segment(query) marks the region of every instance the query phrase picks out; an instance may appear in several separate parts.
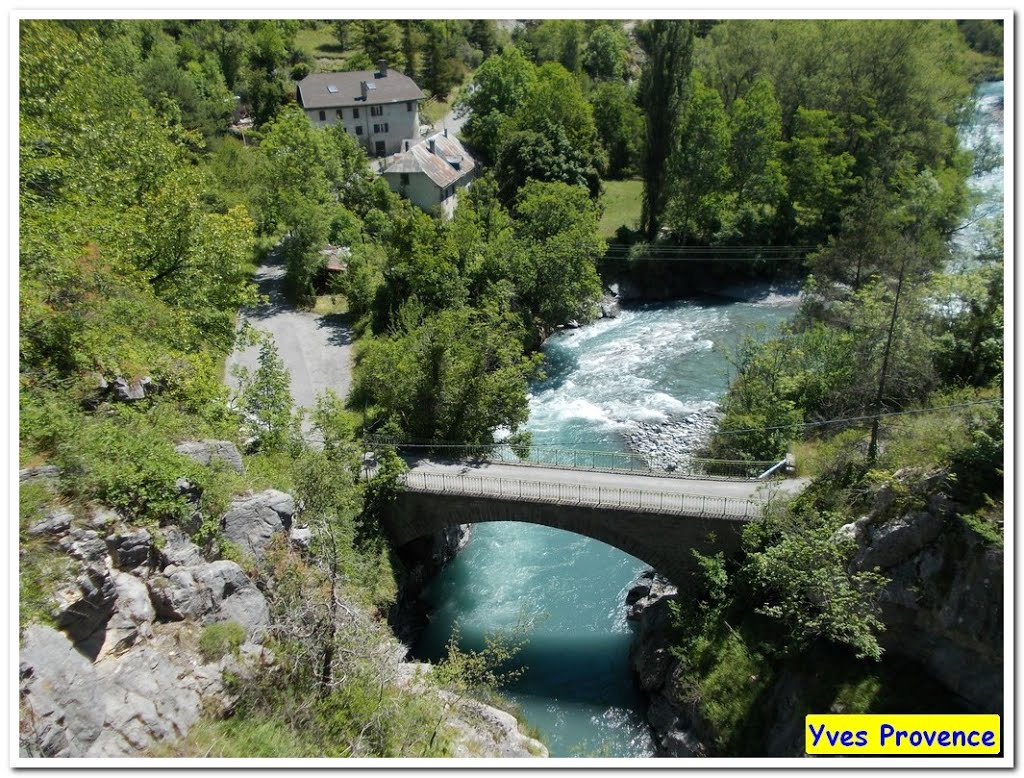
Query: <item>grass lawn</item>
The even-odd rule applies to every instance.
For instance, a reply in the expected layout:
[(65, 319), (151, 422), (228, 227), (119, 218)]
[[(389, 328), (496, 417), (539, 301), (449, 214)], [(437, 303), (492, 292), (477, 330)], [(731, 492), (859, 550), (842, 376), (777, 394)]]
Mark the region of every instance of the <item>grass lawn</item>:
[(643, 185), (641, 180), (636, 179), (621, 181), (608, 180), (603, 182), (604, 192), (602, 199), (604, 210), (599, 226), (601, 236), (606, 239), (614, 238), (616, 231), (622, 224), (632, 229), (636, 229), (641, 215), (641, 205)]
[(342, 52), (332, 29), (330, 25), (322, 24), (316, 28), (302, 28), (296, 34), (295, 42), (297, 47), (306, 50), (316, 61), (316, 71), (323, 72), (341, 71), (347, 69), (345, 64), (353, 53), (352, 49)]
[(431, 125), (438, 129), (441, 121), (451, 110), (461, 88), (472, 80), (474, 72), (468, 72), (462, 82), (453, 87), (444, 100), (433, 97), (423, 101), (420, 106), (421, 118), (421, 123)]
[(321, 315), (348, 314), (348, 304), (346, 298), (341, 294), (325, 294), (317, 296), (313, 309), (314, 312)]

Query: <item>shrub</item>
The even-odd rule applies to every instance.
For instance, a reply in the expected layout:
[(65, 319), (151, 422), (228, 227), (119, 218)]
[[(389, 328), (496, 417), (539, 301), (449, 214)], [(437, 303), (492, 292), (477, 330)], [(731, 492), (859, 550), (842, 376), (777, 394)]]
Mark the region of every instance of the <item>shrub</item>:
[(204, 659), (211, 662), (229, 653), (235, 653), (244, 642), (246, 637), (245, 629), (238, 622), (232, 621), (211, 624), (204, 627), (199, 640), (199, 650)]

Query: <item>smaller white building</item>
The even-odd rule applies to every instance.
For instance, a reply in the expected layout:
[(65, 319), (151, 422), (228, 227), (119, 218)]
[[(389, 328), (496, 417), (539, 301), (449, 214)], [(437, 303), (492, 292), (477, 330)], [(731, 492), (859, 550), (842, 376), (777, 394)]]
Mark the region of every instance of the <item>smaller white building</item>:
[(429, 211), (440, 209), (446, 217), (451, 217), (455, 210), (459, 190), (465, 188), (472, 180), (476, 163), (458, 140), (446, 130), (424, 138), (404, 141), (404, 151), (393, 155), (382, 172), (390, 188), (424, 210)]

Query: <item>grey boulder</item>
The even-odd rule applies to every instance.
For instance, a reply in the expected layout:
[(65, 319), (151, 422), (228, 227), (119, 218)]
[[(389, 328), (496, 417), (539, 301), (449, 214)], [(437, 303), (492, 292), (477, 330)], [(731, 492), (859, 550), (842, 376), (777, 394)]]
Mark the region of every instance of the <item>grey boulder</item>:
[(73, 642), (77, 644), (87, 639), (103, 626), (113, 613), (116, 599), (116, 588), (108, 570), (100, 567), (88, 566), (78, 577), (75, 582), (58, 591), (55, 595), (56, 601), (55, 617), (57, 626), (66, 631)]
[(261, 558), (266, 547), (276, 533), (283, 533), (290, 529), (295, 511), (295, 503), (291, 495), (271, 489), (233, 503), (231, 509), (222, 517), (222, 532), (224, 537), (240, 546), (245, 552), (257, 558)]
[(65, 635), (49, 627), (34, 624), (24, 629), (20, 655), (21, 731), (21, 748), (24, 755), (36, 757), (83, 757), (104, 730), (105, 710), (98, 702), (100, 686), (94, 666), (75, 649)]
[(107, 623), (103, 646), (99, 652), (101, 656), (123, 651), (135, 644), (141, 637), (152, 637), (152, 623), (157, 616), (147, 588), (143, 581), (127, 573), (117, 571), (112, 574), (116, 593), (115, 611)]
[(107, 713), (108, 723), (85, 755), (92, 757), (116, 757), (134, 754), (160, 741), (182, 737), (201, 715), (201, 698), (194, 678), (187, 674), (164, 654), (151, 648), (141, 648), (129, 652), (120, 658), (103, 662), (96, 666), (97, 674), (103, 684), (100, 705)]
[(180, 444), (175, 448), (177, 452), (188, 457), (201, 464), (208, 466), (216, 462), (223, 463), (238, 473), (244, 473), (244, 466), (241, 455), (236, 446), (229, 441), (217, 440), (202, 440), (200, 441), (187, 441)]
[(59, 535), (69, 530), (73, 519), (73, 514), (69, 511), (62, 508), (58, 508), (39, 521), (33, 524), (27, 532), (31, 535), (37, 535), (50, 534)]
[(116, 533), (108, 537), (106, 541), (111, 553), (114, 566), (121, 570), (130, 570), (149, 565), (153, 548), (153, 537), (145, 528)]

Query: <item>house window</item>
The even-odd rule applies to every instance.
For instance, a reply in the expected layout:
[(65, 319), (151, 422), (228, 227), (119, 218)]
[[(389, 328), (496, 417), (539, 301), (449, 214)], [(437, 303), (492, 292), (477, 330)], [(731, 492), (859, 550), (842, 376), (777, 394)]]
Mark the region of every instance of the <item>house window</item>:
[(322, 110), (320, 111), (319, 112), (319, 120), (321, 121), (325, 121), (326, 119), (326, 112)]
[(336, 116), (338, 120), (342, 120), (344, 118), (343, 115), (343, 110), (341, 109), (337, 109), (336, 112)]
[(378, 117), (383, 116), (383, 106), (370, 106), (370, 112), (371, 116)]
[(406, 103), (407, 107), (407, 112), (412, 112), (413, 110), (414, 105), (414, 101), (410, 101)]
[(386, 134), (389, 130), (389, 125), (386, 121), (383, 126), (383, 130)]
[(358, 120), (359, 116), (359, 108), (353, 108), (353, 118)]
[(400, 184), (403, 186), (408, 186), (410, 182), (409, 178), (409, 174), (405, 173), (400, 173)]
[(381, 130), (381, 126), (378, 124), (374, 124), (373, 127), (373, 132), (378, 134)]
[(361, 125), (360, 126), (356, 126), (355, 130), (355, 134), (358, 135), (362, 135), (363, 133), (363, 129)]

